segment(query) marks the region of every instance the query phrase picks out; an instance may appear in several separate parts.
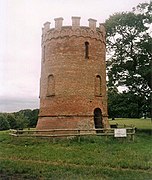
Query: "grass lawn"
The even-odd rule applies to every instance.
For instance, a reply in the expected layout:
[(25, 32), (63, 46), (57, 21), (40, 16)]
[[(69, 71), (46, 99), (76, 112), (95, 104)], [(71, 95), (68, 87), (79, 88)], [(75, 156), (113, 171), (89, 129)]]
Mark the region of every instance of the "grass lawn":
[(138, 129), (147, 129), (151, 130), (150, 129), (152, 130), (152, 122), (149, 117), (149, 119), (131, 119), (127, 118), (129, 119), (125, 118), (117, 118), (114, 120), (109, 119), (111, 120), (109, 120), (110, 124), (114, 124), (117, 123), (121, 125), (125, 125), (123, 124), (128, 125), (133, 125)]
[[(54, 143), (49, 139), (9, 137), (8, 131), (0, 131), (0, 179), (9, 179), (14, 180), (19, 179), (34, 179), (38, 180), (51, 179), (65, 179), (69, 180), (78, 179), (82, 179), (119, 180), (152, 180), (152, 135), (142, 132), (137, 132), (134, 143), (128, 139), (115, 139), (111, 136), (106, 142), (105, 137), (89, 137), (81, 138), (81, 142), (78, 142), (77, 139), (65, 140), (61, 140)], [(150, 120), (129, 119), (125, 120), (121, 119), (114, 120), (109, 123), (116, 123), (129, 124), (127, 125), (133, 124), (140, 129), (151, 129), (149, 122)]]

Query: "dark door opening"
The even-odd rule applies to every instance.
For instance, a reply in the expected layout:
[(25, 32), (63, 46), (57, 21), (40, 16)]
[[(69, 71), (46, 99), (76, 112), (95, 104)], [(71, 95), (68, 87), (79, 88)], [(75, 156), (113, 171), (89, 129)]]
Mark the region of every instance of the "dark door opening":
[(103, 128), (102, 121), (102, 113), (100, 108), (96, 108), (94, 111), (94, 122), (96, 130), (98, 128)]

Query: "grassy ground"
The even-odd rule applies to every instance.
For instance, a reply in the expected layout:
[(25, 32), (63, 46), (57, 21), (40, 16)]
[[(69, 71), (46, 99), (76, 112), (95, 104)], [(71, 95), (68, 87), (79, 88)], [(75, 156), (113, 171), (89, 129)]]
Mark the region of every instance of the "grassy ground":
[[(49, 139), (25, 138), (20, 138), (10, 137), (7, 131), (0, 132), (0, 179), (35, 179), (39, 180), (48, 179), (66, 179), (70, 180), (77, 179), (86, 179), (123, 180), (121, 179), (128, 180), (152, 180), (152, 135), (141, 132), (138, 132), (135, 137), (135, 143), (129, 140), (115, 139), (111, 137), (106, 141), (104, 137), (91, 137), (81, 138), (81, 142), (78, 143), (77, 139), (65, 140), (61, 140), (54, 143)], [(137, 128), (142, 128), (147, 129), (151, 128), (148, 120), (128, 120), (119, 119), (116, 121), (110, 121), (110, 123), (120, 123), (124, 124), (124, 121), (136, 125)]]
[(130, 119), (124, 118), (126, 119), (120, 118), (116, 118), (116, 120), (111, 120), (110, 118), (110, 124), (114, 124), (117, 123), (121, 125), (125, 125), (123, 124), (128, 125), (134, 125), (134, 126), (138, 128), (136, 129), (149, 129), (150, 130), (151, 129), (152, 131), (152, 122), (149, 117), (149, 119)]

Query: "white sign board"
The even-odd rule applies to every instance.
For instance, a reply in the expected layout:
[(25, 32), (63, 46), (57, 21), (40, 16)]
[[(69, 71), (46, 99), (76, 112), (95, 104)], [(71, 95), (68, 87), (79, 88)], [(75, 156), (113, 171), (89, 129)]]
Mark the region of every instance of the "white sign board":
[(127, 137), (126, 129), (122, 128), (124, 129), (114, 129), (114, 137)]

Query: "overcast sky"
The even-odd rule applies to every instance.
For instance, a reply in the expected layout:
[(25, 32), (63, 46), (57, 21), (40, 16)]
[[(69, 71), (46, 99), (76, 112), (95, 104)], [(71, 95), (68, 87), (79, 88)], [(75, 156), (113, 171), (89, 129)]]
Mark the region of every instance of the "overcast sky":
[(116, 12), (129, 11), (134, 7), (140, 3), (151, 1), (149, 0), (0, 0), (0, 112), (8, 112), (17, 111), (21, 109), (34, 108), (39, 108), (39, 83), (40, 73), (41, 51), (41, 31), (43, 24), (47, 21), (51, 21), (51, 27), (54, 27), (54, 18), (59, 17), (63, 17), (64, 19), (63, 25), (71, 25), (71, 16), (81, 16), (81, 25), (88, 25), (88, 19), (92, 18), (97, 20), (97, 25), (105, 21), (109, 16)]

